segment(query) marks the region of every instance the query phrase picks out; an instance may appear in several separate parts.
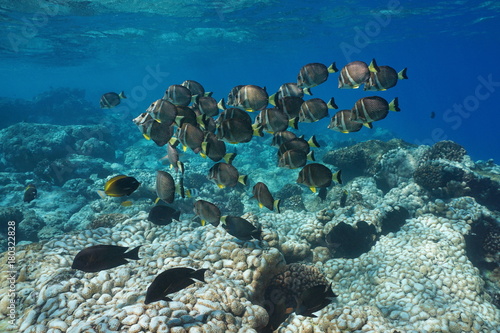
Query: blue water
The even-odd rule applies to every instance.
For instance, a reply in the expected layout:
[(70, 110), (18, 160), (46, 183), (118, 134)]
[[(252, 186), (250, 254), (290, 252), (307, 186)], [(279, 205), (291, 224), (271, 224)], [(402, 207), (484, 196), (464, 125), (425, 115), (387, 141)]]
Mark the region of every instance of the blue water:
[[(390, 65), (398, 71), (407, 66), (409, 79), (384, 92), (369, 92), (337, 89), (337, 74), (333, 74), (327, 82), (313, 89), (315, 96), (326, 100), (333, 95), (341, 108), (350, 108), (358, 98), (375, 94), (390, 99), (399, 97), (401, 113), (394, 113), (373, 125), (392, 132), (398, 137), (416, 144), (430, 144), (443, 139), (453, 140), (464, 146), (473, 159), (500, 159), (498, 127), (500, 91), (500, 69), (498, 65), (500, 40), (498, 32), (500, 5), (491, 1), (269, 1), (199, 1), (157, 1), (154, 5), (137, 1), (55, 1), (48, 5), (44, 2), (26, 3), (0, 0), (0, 97), (29, 99), (52, 88), (64, 87), (84, 89), (88, 99), (105, 118), (113, 112), (121, 112), (123, 121), (128, 121), (144, 110), (151, 102), (161, 97), (168, 86), (189, 79), (200, 81), (218, 99), (226, 96), (233, 86), (243, 84), (266, 86), (269, 91), (275, 91), (282, 83), (295, 81), (300, 67), (310, 62), (335, 63), (340, 67), (353, 60), (369, 61), (375, 57), (380, 65)], [(118, 111), (99, 110), (99, 98), (104, 92), (125, 90), (129, 98)], [(346, 140), (348, 135), (327, 131), (328, 119), (301, 126), (305, 132), (316, 132), (326, 140)], [(10, 111), (2, 109), (2, 118)], [(430, 113), (435, 111), (436, 117), (431, 120)]]

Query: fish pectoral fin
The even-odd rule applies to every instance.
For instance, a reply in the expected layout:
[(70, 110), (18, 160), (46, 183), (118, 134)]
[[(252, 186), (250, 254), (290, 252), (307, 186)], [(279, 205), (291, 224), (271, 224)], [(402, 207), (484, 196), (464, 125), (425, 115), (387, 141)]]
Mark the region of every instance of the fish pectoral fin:
[(144, 133), (143, 134), (143, 135), (146, 140), (150, 140), (151, 139), (150, 136)]
[(202, 219), (201, 221), (201, 225), (204, 226), (206, 225), (206, 221)]
[(161, 198), (157, 197), (154, 202), (156, 205), (159, 201), (160, 199)]
[(366, 128), (372, 129), (373, 127), (374, 126), (370, 123), (363, 123), (363, 126), (368, 127)]
[(265, 206), (263, 204), (259, 202), (258, 205), (260, 209), (261, 207), (261, 209)]
[(217, 184), (217, 186), (221, 189), (225, 188), (225, 185), (221, 184)]
[(314, 193), (318, 192), (316, 191), (316, 187), (309, 187), (310, 190)]

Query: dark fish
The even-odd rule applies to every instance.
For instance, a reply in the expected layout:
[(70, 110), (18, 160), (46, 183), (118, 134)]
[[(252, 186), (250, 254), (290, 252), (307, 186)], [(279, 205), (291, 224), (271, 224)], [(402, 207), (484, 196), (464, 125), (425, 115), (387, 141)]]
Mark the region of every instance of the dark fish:
[(299, 115), (299, 121), (304, 122), (315, 122), (319, 120), (328, 116), (328, 109), (336, 109), (338, 108), (332, 97), (329, 102), (325, 103), (322, 99), (318, 98), (313, 98), (302, 103), (300, 108)]
[(214, 204), (204, 200), (197, 200), (194, 204), (194, 213), (201, 218), (201, 225), (204, 226), (206, 222), (210, 223), (215, 226), (219, 225), (221, 217), (221, 212), (219, 208)]
[(104, 193), (109, 196), (115, 197), (128, 196), (134, 192), (138, 188), (140, 184), (134, 177), (130, 177), (125, 175), (119, 175), (114, 177), (107, 181), (104, 187)]
[(339, 206), (341, 207), (345, 207), (347, 200), (348, 194), (347, 190), (343, 190), (341, 194), (341, 196), (339, 202)]
[(174, 219), (178, 221), (180, 220), (180, 216), (181, 212), (171, 207), (164, 205), (155, 205), (150, 211), (147, 219), (151, 222), (156, 225), (167, 225), (171, 223)]
[(330, 285), (317, 285), (304, 290), (301, 294), (296, 301), (298, 305), (294, 312), (298, 315), (300, 315), (314, 318), (318, 317), (312, 313), (319, 311), (331, 303), (332, 298), (338, 297), (333, 292)]
[(144, 303), (147, 304), (162, 300), (167, 301), (171, 301), (173, 300), (166, 295), (177, 292), (187, 287), (192, 284), (196, 283), (195, 279), (202, 282), (205, 282), (204, 275), (207, 269), (201, 269), (197, 270), (185, 267), (178, 267), (169, 269), (157, 275), (147, 290)]
[(384, 119), (388, 114), (389, 110), (394, 111), (400, 111), (397, 97), (389, 103), (385, 99), (378, 96), (373, 96), (369, 97), (365, 97), (358, 100), (353, 107), (352, 112), (351, 121), (363, 123), (369, 123), (380, 120)]
[(277, 108), (267, 108), (259, 112), (255, 120), (253, 128), (258, 128), (260, 127), (267, 132), (272, 133), (286, 130), (289, 126), (295, 129), (298, 129), (297, 122), (298, 124), (298, 117), (296, 118), (290, 119), (288, 115), (279, 109)]
[(219, 125), (217, 131), (217, 138), (232, 144), (239, 143), (243, 143), (251, 141), (254, 135), (263, 136), (262, 128), (254, 128), (251, 123), (237, 118), (232, 118), (222, 121)]
[[(239, 91), (245, 85), (239, 85), (232, 88), (228, 95), (227, 102), (228, 105), (234, 105), (236, 101), (237, 96)], [(225, 109), (224, 107), (223, 109)]]
[(316, 188), (324, 188), (328, 187), (332, 184), (332, 180), (334, 180), (340, 184), (342, 183), (340, 178), (341, 174), (340, 170), (333, 174), (330, 169), (323, 165), (318, 163), (313, 163), (307, 165), (300, 171), (298, 176), (297, 183), (305, 185), (309, 187), (312, 192), (316, 193)]
[(140, 246), (137, 247), (127, 252), (128, 247), (117, 246), (113, 245), (94, 245), (86, 248), (80, 251), (75, 257), (71, 268), (80, 270), (86, 272), (96, 272), (116, 267), (128, 263), (126, 259), (139, 260), (138, 254)]
[(104, 109), (107, 109), (115, 107), (120, 104), (121, 100), (126, 98), (123, 91), (119, 94), (118, 94), (114, 92), (110, 92), (102, 95), (100, 101), (100, 107)]
[(172, 136), (174, 131), (173, 124), (164, 123), (160, 123), (154, 120), (149, 113), (144, 112), (132, 121), (136, 124), (143, 135), (147, 140), (153, 140), (158, 146), (162, 146), (168, 143)]
[(209, 96), (198, 95), (195, 100), (195, 104), (194, 104), (193, 108), (199, 110), (201, 114), (203, 114), (210, 117), (217, 116), (219, 112), (219, 107), (218, 109), (217, 101), (213, 98)]
[[(338, 70), (333, 62), (328, 68), (324, 65), (320, 63), (310, 63), (303, 66), (300, 70), (297, 79), (297, 86), (300, 88), (311, 88), (319, 85), (324, 82), (328, 79), (329, 73), (334, 73), (338, 71)], [(307, 89), (304, 93), (311, 94)]]
[(170, 164), (170, 167), (174, 169), (176, 172), (181, 171), (179, 172), (184, 173), (184, 165), (179, 159), (179, 153), (175, 146), (173, 145), (169, 142), (167, 146), (167, 155), (161, 159), (167, 158)]
[[(264, 109), (268, 104), (269, 97), (265, 89), (254, 85), (245, 85), (239, 89), (233, 104), (232, 106), (248, 111), (258, 111)], [(228, 105), (230, 105), (228, 101)]]
[(406, 72), (407, 72), (407, 68), (405, 68), (398, 73), (392, 67), (386, 66), (379, 66), (379, 71), (370, 73), (370, 77), (367, 83), (365, 83), (364, 90), (367, 91), (383, 91), (393, 87), (397, 84), (398, 80), (408, 79)]
[(174, 179), (168, 172), (157, 170), (156, 175), (156, 191), (158, 198), (167, 203), (172, 203), (175, 197), (176, 187)]
[(299, 116), (300, 110), (302, 105), (304, 101), (301, 97), (293, 96), (285, 96), (285, 97), (278, 99), (276, 104), (278, 108), (287, 114), (290, 118), (294, 118)]
[(278, 155), (279, 158), (287, 151), (294, 149), (301, 150), (307, 155), (310, 151), (310, 147), (319, 147), (319, 145), (314, 135), (307, 141), (301, 137), (296, 138), (288, 141), (279, 146)]
[(272, 210), (276, 209), (277, 212), (280, 213), (279, 204), (280, 204), (280, 200), (274, 200), (274, 199), (268, 188), (264, 183), (260, 182), (257, 182), (253, 188), (252, 192), (254, 196), (255, 199), (257, 199), (260, 208), (265, 207), (272, 211)]
[(285, 131), (274, 132), (273, 137), (271, 145), (277, 147), (278, 147), (282, 144), (298, 137), (292, 132), (288, 131), (285, 130)]
[(217, 124), (215, 120), (211, 117), (204, 115), (200, 114), (199, 115), (197, 111), (197, 118), (198, 126), (205, 131), (215, 133), (217, 129)]
[(163, 99), (159, 99), (151, 104), (149, 108), (145, 111), (150, 114), (153, 119), (160, 123), (164, 123), (168, 125), (172, 124), (175, 120), (177, 116), (177, 110), (176, 106), (168, 101)]
[(224, 158), (225, 162), (230, 164), (237, 154), (232, 153), (226, 153), (226, 147), (225, 142), (218, 139), (216, 135), (210, 132), (205, 132), (205, 136), (204, 140), (201, 145), (201, 151), (200, 156), (204, 157), (208, 156), (212, 161), (217, 162)]
[(196, 112), (191, 108), (187, 106), (176, 106), (177, 112), (176, 122), (177, 126), (181, 127), (183, 124), (188, 123), (196, 127), (198, 127), (198, 120)]
[[(351, 120), (352, 114), (352, 110), (340, 110), (332, 117), (328, 128), (334, 130), (338, 132), (344, 133), (357, 132), (362, 128), (363, 124)], [(370, 126), (371, 129), (371, 125)]]
[(433, 119), (434, 119), (436, 115), (434, 111), (433, 110), (430, 114), (430, 118)]
[(291, 149), (284, 152), (279, 158), (278, 162), (278, 166), (286, 168), (293, 169), (305, 166), (307, 164), (307, 160), (315, 161), (314, 157), (314, 153), (315, 152), (311, 151), (307, 153), (302, 150), (296, 149)]
[(186, 151), (188, 146), (195, 154), (201, 152), (201, 146), (205, 136), (202, 130), (195, 126), (189, 123), (185, 123), (177, 129), (177, 137), (183, 146), (183, 150)]
[(239, 239), (244, 241), (253, 239), (262, 240), (261, 227), (257, 228), (251, 223), (245, 219), (237, 216), (231, 216), (221, 216), (222, 227), (231, 235)]
[(177, 106), (188, 106), (191, 102), (192, 98), (192, 94), (190, 90), (187, 88), (181, 85), (171, 85), (167, 89), (163, 98), (167, 100)]
[(276, 106), (278, 106), (277, 105), (276, 101), (285, 97), (297, 97), (301, 98), (304, 97), (304, 93), (303, 89), (298, 87), (299, 86), (295, 83), (286, 83), (281, 85), (277, 92), (269, 97), (269, 99), (270, 103)]
[(216, 121), (217, 125), (228, 119), (239, 119), (250, 124), (252, 123), (252, 119), (248, 113), (240, 109), (236, 108), (228, 108), (221, 112), (218, 117)]
[(28, 203), (35, 199), (37, 196), (37, 189), (35, 185), (33, 184), (28, 184), (24, 192), (23, 201)]
[(181, 85), (189, 89), (192, 95), (195, 96), (209, 96), (213, 93), (209, 92), (207, 93), (202, 85), (196, 81), (192, 80), (185, 80)]
[(248, 176), (244, 175), (240, 175), (238, 171), (235, 167), (230, 164), (222, 162), (218, 162), (210, 168), (208, 175), (208, 179), (214, 182), (219, 188), (223, 188), (227, 186), (232, 187), (237, 186), (238, 182), (246, 186)]
[(369, 66), (364, 62), (360, 61), (354, 61), (349, 63), (342, 68), (338, 80), (338, 89), (357, 89), (361, 84), (365, 83), (369, 80), (371, 72), (376, 72), (379, 70), (374, 58)]

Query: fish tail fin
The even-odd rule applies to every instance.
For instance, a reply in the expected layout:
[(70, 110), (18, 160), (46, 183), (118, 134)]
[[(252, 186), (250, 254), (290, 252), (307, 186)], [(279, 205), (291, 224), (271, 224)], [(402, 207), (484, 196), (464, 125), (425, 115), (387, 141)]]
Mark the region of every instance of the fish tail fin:
[(196, 270), (190, 274), (190, 277), (198, 280), (202, 282), (205, 282), (204, 277), (204, 275), (207, 270), (208, 269), (199, 269), (197, 270)]
[(337, 182), (337, 183), (342, 184), (341, 175), (341, 170), (339, 170), (333, 174), (332, 179)]
[(394, 98), (389, 104), (389, 110), (398, 112), (401, 111), (399, 107), (398, 97)]
[(240, 177), (239, 175), (238, 182), (239, 182), (246, 186), (247, 184), (248, 179), (248, 175), (241, 175)]
[(338, 109), (338, 107), (335, 102), (334, 98), (332, 97), (327, 104), (327, 107), (330, 109)]
[(168, 142), (171, 146), (175, 148), (180, 142), (176, 137), (172, 137)]
[(124, 91), (122, 91), (119, 95), (120, 99), (126, 99), (127, 98), (124, 93)]
[(405, 68), (399, 72), (398, 75), (398, 79), (402, 80), (403, 79), (408, 79), (407, 72), (407, 68)]
[(333, 62), (328, 68), (328, 72), (331, 73), (335, 73), (339, 71), (337, 67), (335, 62)]
[(274, 106), (276, 106), (277, 103), (276, 102), (277, 94), (275, 93), (271, 95), (271, 97), (270, 95), (268, 99), (269, 103), (270, 104)]
[(124, 257), (130, 259), (134, 260), (138, 260), (140, 259), (138, 255), (141, 245), (133, 249), (125, 253), (124, 252)]
[(177, 161), (177, 166), (178, 170), (182, 173), (180, 174), (184, 174), (185, 169), (184, 164), (183, 162), (179, 161)]
[(182, 121), (184, 118), (184, 116), (176, 116), (174, 121), (177, 126), (180, 127), (181, 127), (182, 123)]
[(205, 114), (201, 114), (197, 116), (196, 119), (197, 124), (202, 128), (205, 129), (205, 122), (206, 116)]
[(280, 210), (280, 206), (281, 200), (279, 199), (275, 200), (274, 199), (273, 206), (279, 214), (281, 212)]
[(320, 146), (315, 137), (315, 135), (314, 135), (307, 141), (309, 145), (309, 146), (319, 148)]
[(289, 120), (289, 126), (295, 129), (299, 129), (298, 128), (299, 117), (296, 117)]
[(259, 126), (253, 130), (253, 134), (254, 136), (258, 136), (262, 137), (264, 135), (263, 132), (263, 126)]
[(227, 108), (223, 97), (217, 104), (218, 108), (222, 110), (226, 110)]
[(311, 88), (303, 88), (303, 90), (304, 94), (312, 96), (313, 94), (310, 89)]
[(369, 66), (368, 67), (370, 72), (377, 73), (380, 71), (380, 68), (379, 68), (375, 59), (372, 59), (372, 60)]
[(231, 164), (232, 164), (232, 163), (235, 158), (237, 154), (235, 153), (227, 153), (223, 158), (226, 163)]
[(307, 155), (307, 159), (313, 161), (315, 161), (314, 153), (315, 152), (311, 150)]

